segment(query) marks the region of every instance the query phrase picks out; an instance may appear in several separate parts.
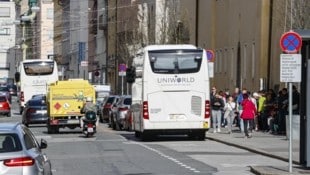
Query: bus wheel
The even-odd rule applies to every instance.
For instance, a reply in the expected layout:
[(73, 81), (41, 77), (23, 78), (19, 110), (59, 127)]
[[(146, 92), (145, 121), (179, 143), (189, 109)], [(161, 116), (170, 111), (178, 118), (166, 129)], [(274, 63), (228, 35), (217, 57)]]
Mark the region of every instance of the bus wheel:
[(141, 135), (141, 133), (137, 131), (135, 131), (135, 137), (140, 137)]
[(205, 137), (206, 131), (202, 130), (203, 131), (199, 131), (197, 134), (197, 139), (200, 140), (205, 140)]
[(151, 141), (153, 139), (154, 135), (148, 132), (143, 132), (142, 131), (141, 136), (142, 141)]

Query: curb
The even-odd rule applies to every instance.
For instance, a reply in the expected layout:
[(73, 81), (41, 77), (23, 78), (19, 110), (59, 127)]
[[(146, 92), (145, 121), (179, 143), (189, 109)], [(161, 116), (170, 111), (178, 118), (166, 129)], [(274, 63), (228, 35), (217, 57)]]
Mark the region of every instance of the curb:
[[(234, 143), (225, 141), (226, 140), (222, 140), (212, 137), (210, 137), (206, 136), (206, 139), (212, 140), (218, 142), (228, 145), (243, 149), (247, 150), (251, 152), (259, 154), (273, 158), (287, 162), (290, 160), (288, 158), (276, 155), (270, 153), (260, 149), (251, 148), (245, 145), (239, 144)], [(292, 163), (297, 165), (301, 165), (300, 164), (298, 161), (294, 161), (293, 159)]]

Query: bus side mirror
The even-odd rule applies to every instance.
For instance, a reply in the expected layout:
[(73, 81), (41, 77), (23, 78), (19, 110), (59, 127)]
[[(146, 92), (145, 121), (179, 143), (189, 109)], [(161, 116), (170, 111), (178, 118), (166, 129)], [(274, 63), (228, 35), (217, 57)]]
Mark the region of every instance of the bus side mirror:
[(15, 82), (19, 82), (20, 80), (20, 74), (21, 73), (17, 72), (15, 74)]
[(127, 83), (134, 83), (135, 81), (136, 76), (135, 69), (134, 67), (130, 67), (126, 69), (126, 79)]

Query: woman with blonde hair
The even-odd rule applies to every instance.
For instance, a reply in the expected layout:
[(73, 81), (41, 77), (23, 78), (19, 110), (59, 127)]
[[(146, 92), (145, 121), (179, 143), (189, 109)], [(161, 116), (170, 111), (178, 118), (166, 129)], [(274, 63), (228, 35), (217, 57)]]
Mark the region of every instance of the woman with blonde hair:
[(234, 102), (234, 98), (231, 96), (229, 96), (225, 105), (224, 110), (225, 111), (224, 116), (225, 120), (227, 121), (228, 131), (229, 134), (232, 133), (232, 127), (235, 116), (236, 108), (236, 103)]

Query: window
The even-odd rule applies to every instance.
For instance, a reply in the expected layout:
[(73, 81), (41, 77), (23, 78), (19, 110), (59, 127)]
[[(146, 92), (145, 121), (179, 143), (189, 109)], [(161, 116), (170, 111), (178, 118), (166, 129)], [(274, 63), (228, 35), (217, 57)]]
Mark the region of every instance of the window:
[(10, 35), (10, 28), (0, 28), (0, 35)]
[(27, 151), (28, 150), (33, 148), (37, 148), (37, 143), (35, 139), (30, 130), (25, 127), (24, 130), (24, 139)]
[(199, 71), (200, 69), (201, 64), (202, 60), (202, 51), (192, 50), (163, 50), (159, 51), (150, 51), (149, 54), (149, 59), (151, 66), (153, 72), (156, 73), (165, 74), (186, 73), (195, 73)]
[(10, 8), (8, 7), (0, 7), (0, 17), (10, 17)]
[(54, 9), (52, 8), (48, 8), (47, 11), (47, 19), (54, 19)]
[(19, 139), (17, 134), (11, 133), (8, 133), (4, 134), (0, 134), (0, 153), (9, 152), (21, 151), (22, 149), (22, 147)]
[(32, 62), (28, 63), (24, 63), (25, 74), (26, 73), (28, 75), (49, 75), (53, 73), (54, 69), (54, 63), (52, 62)]

